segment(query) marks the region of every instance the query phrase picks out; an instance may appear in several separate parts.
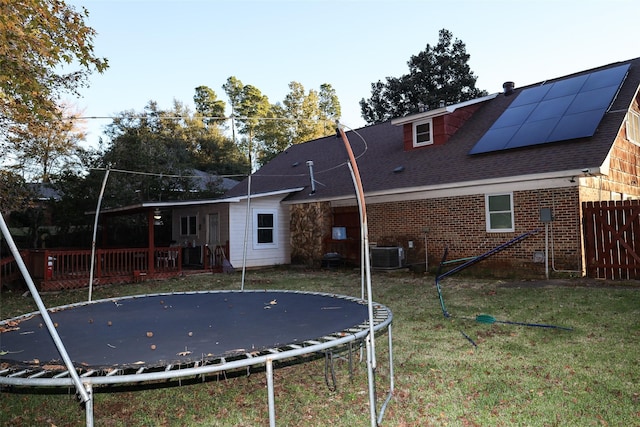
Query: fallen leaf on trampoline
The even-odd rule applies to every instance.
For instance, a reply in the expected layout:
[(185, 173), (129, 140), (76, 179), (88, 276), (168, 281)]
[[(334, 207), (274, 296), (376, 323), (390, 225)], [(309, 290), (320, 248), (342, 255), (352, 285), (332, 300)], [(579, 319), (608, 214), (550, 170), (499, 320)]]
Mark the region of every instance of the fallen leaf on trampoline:
[(25, 350), (21, 350), (17, 351), (0, 351), (0, 356), (3, 356), (9, 354), (16, 354), (21, 353)]
[(136, 361), (138, 362), (134, 362), (133, 365), (143, 365), (146, 363), (143, 361)]
[(274, 305), (278, 304), (277, 303), (277, 301), (278, 300), (275, 299), (271, 300), (269, 304)]
[(183, 351), (176, 354), (179, 356), (187, 356), (191, 354), (193, 352), (189, 351)]
[(117, 347), (113, 345), (107, 343), (107, 346), (111, 348), (115, 348), (114, 349)]

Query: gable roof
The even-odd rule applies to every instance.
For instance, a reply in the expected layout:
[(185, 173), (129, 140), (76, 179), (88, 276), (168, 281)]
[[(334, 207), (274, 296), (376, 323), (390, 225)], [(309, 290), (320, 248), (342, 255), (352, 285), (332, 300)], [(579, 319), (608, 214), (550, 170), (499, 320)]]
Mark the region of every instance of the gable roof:
[[(511, 95), (499, 94), (483, 101), (482, 105), (444, 145), (434, 145), (408, 151), (403, 151), (403, 128), (390, 121), (346, 132), (356, 158), (366, 196), (435, 189), (445, 189), (485, 183), (532, 179), (543, 177), (579, 175), (582, 170), (589, 169), (595, 173), (604, 164), (640, 85), (640, 57), (516, 89)], [(474, 145), (500, 116), (521, 91), (532, 87), (622, 65), (629, 64), (629, 71), (616, 97), (600, 122), (593, 136), (589, 137), (474, 155), (469, 154)], [(305, 186), (303, 191), (291, 194), (286, 201), (293, 202), (350, 199), (354, 198), (354, 190), (347, 164), (347, 155), (342, 140), (333, 135), (290, 147), (253, 174), (251, 194)], [(227, 192), (226, 197), (245, 195), (247, 186), (245, 181)], [(310, 171), (306, 161), (312, 161), (315, 180), (315, 193), (311, 191)]]

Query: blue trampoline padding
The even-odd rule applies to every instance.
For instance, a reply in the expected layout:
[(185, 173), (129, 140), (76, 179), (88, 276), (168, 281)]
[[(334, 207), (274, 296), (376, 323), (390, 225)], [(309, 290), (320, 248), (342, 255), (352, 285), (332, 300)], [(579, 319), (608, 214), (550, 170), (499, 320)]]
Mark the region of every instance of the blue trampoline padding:
[[(158, 294), (109, 299), (52, 309), (50, 315), (74, 365), (81, 369), (130, 368), (140, 365), (149, 368), (226, 358), (296, 344), (334, 334), (339, 334), (369, 321), (366, 301), (337, 295), (284, 291), (214, 291), (209, 292)], [(0, 334), (0, 361), (16, 365), (59, 365), (61, 358), (39, 313), (31, 315), (22, 316), (10, 324), (15, 326)]]

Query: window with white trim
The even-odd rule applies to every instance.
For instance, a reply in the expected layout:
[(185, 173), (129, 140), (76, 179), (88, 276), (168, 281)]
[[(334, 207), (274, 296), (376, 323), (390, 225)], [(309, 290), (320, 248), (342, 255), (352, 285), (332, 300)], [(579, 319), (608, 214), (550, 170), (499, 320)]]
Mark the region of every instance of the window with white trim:
[(627, 115), (626, 126), (626, 132), (628, 140), (636, 145), (640, 145), (640, 115), (634, 111), (629, 111)]
[(270, 248), (277, 247), (277, 212), (273, 210), (256, 210), (254, 213), (254, 247), (259, 248)]
[(197, 234), (197, 216), (181, 216), (180, 221), (180, 234), (183, 236), (193, 236)]
[(513, 197), (513, 193), (502, 193), (500, 194), (489, 194), (485, 195), (486, 221), (486, 232), (510, 232), (514, 231), (514, 220)]
[(429, 120), (420, 121), (413, 123), (413, 146), (418, 147), (433, 144), (432, 119), (427, 119)]

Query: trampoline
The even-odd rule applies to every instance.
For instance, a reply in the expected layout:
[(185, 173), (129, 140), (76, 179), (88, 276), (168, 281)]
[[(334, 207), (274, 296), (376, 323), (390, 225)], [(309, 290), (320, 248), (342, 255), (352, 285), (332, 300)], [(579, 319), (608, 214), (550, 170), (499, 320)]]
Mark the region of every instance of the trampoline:
[[(149, 294), (99, 300), (48, 309), (49, 315), (85, 388), (90, 391), (92, 385), (121, 384), (204, 375), (254, 366), (267, 366), (270, 418), (274, 418), (272, 362), (345, 349), (350, 343), (363, 341), (369, 333), (367, 301), (342, 295), (294, 291), (258, 290)], [(34, 312), (0, 322), (0, 384), (21, 386), (66, 387), (74, 385), (39, 312)], [(388, 331), (390, 345), (392, 313), (386, 306), (374, 303), (374, 331)], [(93, 425), (92, 405), (88, 405), (87, 424)]]

